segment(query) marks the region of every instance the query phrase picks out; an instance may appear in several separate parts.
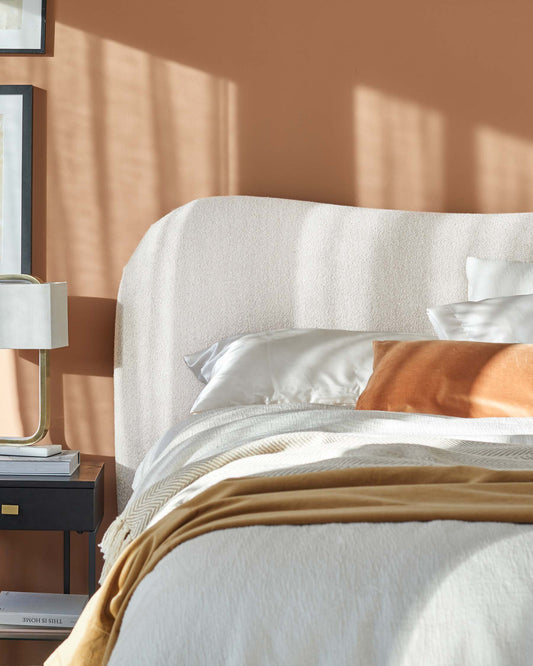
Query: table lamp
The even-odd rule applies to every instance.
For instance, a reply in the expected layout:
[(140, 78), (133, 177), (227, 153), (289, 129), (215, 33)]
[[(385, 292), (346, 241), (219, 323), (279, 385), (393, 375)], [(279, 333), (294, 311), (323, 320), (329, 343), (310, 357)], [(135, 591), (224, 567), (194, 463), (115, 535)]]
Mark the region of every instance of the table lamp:
[(26, 437), (0, 437), (0, 445), (23, 446), (34, 444), (42, 440), (48, 431), (50, 422), (49, 389), (49, 349), (68, 346), (67, 295), (67, 282), (42, 283), (31, 275), (0, 275), (0, 349), (39, 349), (39, 425), (34, 434)]

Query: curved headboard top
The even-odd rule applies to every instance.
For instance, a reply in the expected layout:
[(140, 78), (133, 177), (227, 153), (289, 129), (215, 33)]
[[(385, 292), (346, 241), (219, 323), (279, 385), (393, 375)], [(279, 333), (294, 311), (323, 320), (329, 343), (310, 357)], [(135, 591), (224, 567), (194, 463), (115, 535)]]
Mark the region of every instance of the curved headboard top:
[(313, 327), (431, 333), (425, 310), (429, 306), (463, 300), (467, 297), (465, 262), (467, 255), (533, 261), (533, 213), (499, 214), (447, 214), (371, 209), (259, 197), (234, 196), (198, 199), (170, 213), (150, 228), (124, 270), (118, 297), (115, 349), (115, 393), (117, 488), (120, 510), (128, 499), (133, 475), (144, 454), (170, 426), (186, 416), (201, 387), (181, 359), (184, 354), (194, 352), (218, 339), (237, 333), (288, 327)]

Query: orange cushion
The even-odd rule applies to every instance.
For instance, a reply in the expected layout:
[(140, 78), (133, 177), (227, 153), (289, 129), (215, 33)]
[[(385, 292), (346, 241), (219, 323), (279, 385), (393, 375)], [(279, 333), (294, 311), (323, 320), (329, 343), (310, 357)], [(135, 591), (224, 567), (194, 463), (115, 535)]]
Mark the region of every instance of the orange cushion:
[(374, 372), (356, 404), (356, 409), (422, 413), (469, 417), (516, 417), (533, 416), (533, 344), (515, 344), (455, 341), (374, 341)]

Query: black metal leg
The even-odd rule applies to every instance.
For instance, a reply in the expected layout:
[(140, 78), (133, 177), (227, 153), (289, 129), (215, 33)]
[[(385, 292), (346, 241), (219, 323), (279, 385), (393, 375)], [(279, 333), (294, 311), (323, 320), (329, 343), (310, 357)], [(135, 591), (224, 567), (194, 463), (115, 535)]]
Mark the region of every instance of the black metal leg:
[(88, 591), (89, 597), (93, 595), (96, 589), (96, 534), (97, 530), (89, 533), (89, 546), (88, 569)]
[(70, 531), (63, 531), (63, 552), (64, 564), (63, 568), (64, 588), (64, 594), (70, 594)]

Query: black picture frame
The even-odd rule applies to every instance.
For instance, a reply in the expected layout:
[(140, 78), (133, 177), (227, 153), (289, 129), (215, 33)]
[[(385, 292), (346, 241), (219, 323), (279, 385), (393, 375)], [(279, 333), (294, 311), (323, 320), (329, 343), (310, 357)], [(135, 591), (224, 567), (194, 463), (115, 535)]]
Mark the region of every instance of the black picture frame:
[(5, 54), (9, 55), (10, 54), (14, 55), (19, 54), (45, 54), (46, 44), (46, 0), (40, 0), (41, 7), (40, 16), (40, 46), (31, 48), (27, 47), (13, 48), (15, 47), (2, 47), (2, 32), (0, 29), (0, 55)]
[[(2, 153), (2, 199), (0, 203), (0, 223), (3, 238), (8, 239), (11, 235), (12, 240), (4, 245), (3, 250), (9, 249), (0, 255), (0, 274), (11, 273), (31, 274), (32, 268), (32, 182), (33, 160), (33, 95), (34, 87), (30, 85), (0, 85), (0, 117), (2, 117), (3, 97), (8, 96), (19, 96), (21, 100), (21, 114), (17, 117), (16, 129), (9, 138), (10, 146), (17, 145), (16, 158), (11, 159), (5, 152), (6, 140), (2, 131), (2, 142), (0, 146)], [(20, 192), (20, 199), (12, 197), (10, 209), (16, 209), (17, 215), (6, 217), (6, 191), (12, 191), (5, 186), (10, 182), (18, 184), (20, 178), (20, 187), (12, 188)]]

